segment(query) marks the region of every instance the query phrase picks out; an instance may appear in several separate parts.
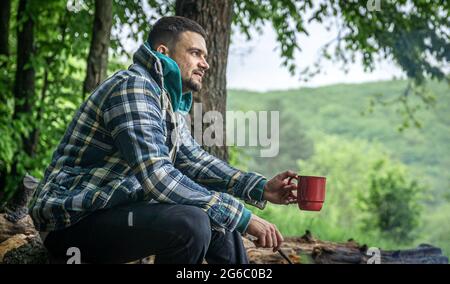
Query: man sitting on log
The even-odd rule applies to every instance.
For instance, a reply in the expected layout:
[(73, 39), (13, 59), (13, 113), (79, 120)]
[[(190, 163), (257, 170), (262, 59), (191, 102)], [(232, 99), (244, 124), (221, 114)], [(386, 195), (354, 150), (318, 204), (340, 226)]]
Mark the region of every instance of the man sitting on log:
[(296, 185), (285, 185), (285, 180), (297, 174), (288, 170), (269, 180), (256, 173), (240, 171), (204, 151), (191, 136), (184, 116), (191, 108), (192, 92), (202, 88), (202, 79), (208, 69), (205, 31), (199, 24), (184, 17), (163, 17), (155, 24), (146, 42), (138, 49), (128, 70), (119, 71), (103, 82), (80, 107), (56, 150), (31, 203), (30, 213), (47, 249), (55, 256), (65, 257), (69, 247), (78, 247), (83, 262), (98, 262), (119, 263), (132, 261), (151, 255), (156, 255), (155, 263), (201, 263), (205, 258), (208, 263), (248, 263), (241, 236), (245, 232), (256, 237), (258, 246), (278, 249), (284, 240), (274, 225), (252, 214), (236, 197), (262, 209), (267, 201), (277, 204), (288, 204), (296, 201), (292, 191)]

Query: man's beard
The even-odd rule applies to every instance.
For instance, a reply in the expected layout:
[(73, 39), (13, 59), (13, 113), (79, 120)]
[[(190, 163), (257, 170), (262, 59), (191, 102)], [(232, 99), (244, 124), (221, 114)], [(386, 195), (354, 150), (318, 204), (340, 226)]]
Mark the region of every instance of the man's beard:
[(192, 78), (192, 77), (187, 80), (183, 80), (183, 84), (187, 87), (185, 88), (188, 89), (191, 91), (197, 92), (201, 90), (203, 84), (196, 81)]

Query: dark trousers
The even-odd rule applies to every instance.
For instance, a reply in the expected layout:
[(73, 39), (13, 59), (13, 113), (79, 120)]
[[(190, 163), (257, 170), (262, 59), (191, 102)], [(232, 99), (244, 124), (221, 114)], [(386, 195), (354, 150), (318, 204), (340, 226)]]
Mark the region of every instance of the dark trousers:
[(149, 204), (144, 202), (103, 210), (97, 211), (67, 229), (50, 232), (45, 240), (44, 244), (54, 257), (67, 259), (71, 256), (66, 255), (68, 248), (73, 247), (79, 248), (82, 262), (93, 263), (124, 263), (137, 260), (155, 254), (155, 263), (202, 263), (205, 258), (208, 263), (241, 264), (249, 262), (240, 234), (236, 231), (223, 233), (211, 229), (209, 217), (204, 211), (197, 207), (185, 205)]

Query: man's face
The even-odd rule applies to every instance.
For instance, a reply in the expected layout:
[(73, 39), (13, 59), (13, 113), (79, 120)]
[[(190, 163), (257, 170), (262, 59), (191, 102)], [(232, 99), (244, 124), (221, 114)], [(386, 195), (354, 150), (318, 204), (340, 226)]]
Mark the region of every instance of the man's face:
[(183, 93), (190, 91), (199, 91), (202, 87), (202, 81), (206, 70), (208, 70), (209, 66), (206, 60), (207, 56), (207, 52), (205, 39), (199, 34), (194, 32), (187, 31), (180, 34), (178, 40), (174, 43), (174, 47), (169, 51), (169, 55), (173, 60), (177, 62), (181, 72)]

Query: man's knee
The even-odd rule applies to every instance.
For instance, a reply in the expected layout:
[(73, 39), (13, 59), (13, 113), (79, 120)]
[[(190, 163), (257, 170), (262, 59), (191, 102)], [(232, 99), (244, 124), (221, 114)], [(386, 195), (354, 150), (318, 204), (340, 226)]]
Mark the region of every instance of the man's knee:
[(182, 206), (184, 207), (181, 211), (176, 221), (173, 225), (175, 226), (175, 231), (179, 233), (182, 238), (190, 248), (195, 250), (206, 251), (208, 247), (211, 240), (211, 227), (209, 217), (206, 212), (201, 209), (197, 207), (191, 206)]

